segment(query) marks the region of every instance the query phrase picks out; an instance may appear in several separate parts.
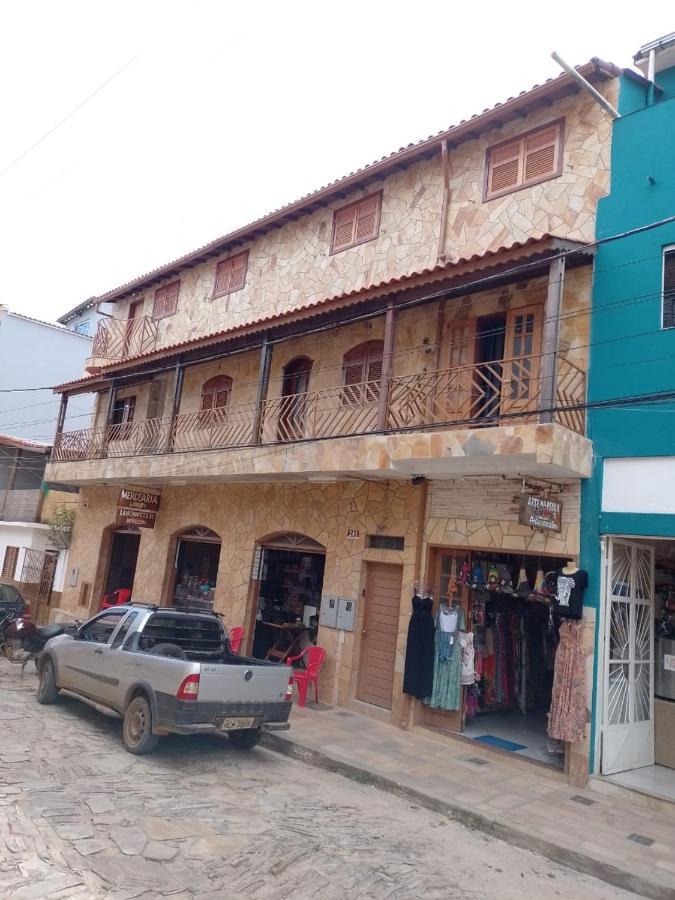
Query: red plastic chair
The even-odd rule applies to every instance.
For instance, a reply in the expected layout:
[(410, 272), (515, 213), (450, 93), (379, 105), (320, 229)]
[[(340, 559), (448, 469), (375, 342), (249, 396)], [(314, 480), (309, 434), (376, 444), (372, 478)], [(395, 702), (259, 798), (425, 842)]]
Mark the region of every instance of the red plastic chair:
[(117, 605), (121, 605), (130, 602), (131, 598), (131, 590), (127, 589), (119, 589), (103, 596), (100, 609), (103, 610)]
[(244, 637), (245, 631), (243, 627), (239, 626), (235, 626), (230, 629), (228, 637), (231, 649), (233, 653), (238, 654)]
[(293, 672), (293, 678), (298, 687), (299, 706), (305, 707), (309, 684), (313, 682), (315, 690), (315, 702), (319, 703), (318, 684), (319, 674), (326, 657), (326, 649), (316, 646), (311, 646), (304, 649), (302, 653), (294, 657), (290, 657), (286, 661), (291, 667), (294, 662), (304, 659), (305, 669)]

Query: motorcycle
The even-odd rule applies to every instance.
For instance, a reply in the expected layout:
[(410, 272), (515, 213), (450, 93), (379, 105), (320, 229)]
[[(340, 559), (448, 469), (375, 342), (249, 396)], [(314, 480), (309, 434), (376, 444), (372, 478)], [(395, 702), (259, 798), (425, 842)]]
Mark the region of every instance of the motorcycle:
[(37, 668), (38, 658), (48, 640), (64, 633), (77, 626), (67, 623), (56, 624), (39, 627), (30, 619), (15, 617), (8, 621), (4, 630), (4, 642), (2, 648), (6, 657), (10, 662), (21, 665), (22, 675), (28, 663), (32, 660)]

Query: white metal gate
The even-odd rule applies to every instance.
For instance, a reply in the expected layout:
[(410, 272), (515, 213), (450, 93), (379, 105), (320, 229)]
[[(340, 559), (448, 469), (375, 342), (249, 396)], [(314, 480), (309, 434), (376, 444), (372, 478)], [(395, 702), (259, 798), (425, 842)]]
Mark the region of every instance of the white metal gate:
[(605, 623), (604, 704), (602, 746), (602, 774), (611, 774), (654, 764), (654, 732), (653, 709), (654, 658), (653, 611), (654, 587), (654, 549), (643, 544), (609, 537), (604, 615)]

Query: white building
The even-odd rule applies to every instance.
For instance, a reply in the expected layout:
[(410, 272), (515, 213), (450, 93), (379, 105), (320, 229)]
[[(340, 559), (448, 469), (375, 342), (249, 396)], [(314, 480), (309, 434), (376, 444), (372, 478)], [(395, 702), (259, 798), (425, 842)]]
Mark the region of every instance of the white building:
[[(10, 311), (6, 306), (0, 305), (0, 431), (15, 437), (51, 444), (55, 433), (60, 400), (52, 393), (52, 386), (80, 377), (86, 360), (91, 354), (92, 338), (65, 328)], [(88, 397), (82, 397), (69, 408), (67, 420), (73, 430), (89, 427), (92, 403)]]
[(98, 322), (112, 313), (113, 303), (104, 303), (99, 306), (98, 298), (94, 296), (87, 299), (58, 318), (57, 322), (74, 332), (93, 338), (96, 333)]

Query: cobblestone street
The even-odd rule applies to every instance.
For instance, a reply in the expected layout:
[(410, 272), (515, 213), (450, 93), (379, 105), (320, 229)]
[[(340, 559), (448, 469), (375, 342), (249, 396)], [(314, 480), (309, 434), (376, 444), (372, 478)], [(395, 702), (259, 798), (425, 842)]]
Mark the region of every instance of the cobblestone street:
[(406, 801), (259, 748), (247, 755), (236, 754), (225, 740), (168, 737), (151, 757), (135, 758), (122, 749), (119, 723), (65, 697), (54, 707), (40, 707), (35, 700), (36, 677), (30, 671), (20, 680), (18, 668), (2, 660), (0, 664), (2, 723), (0, 738), (0, 896), (10, 898), (193, 898), (282, 898), (286, 897), (373, 898), (616, 898), (634, 896), (479, 834)]

